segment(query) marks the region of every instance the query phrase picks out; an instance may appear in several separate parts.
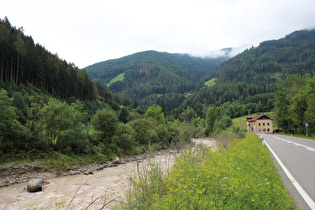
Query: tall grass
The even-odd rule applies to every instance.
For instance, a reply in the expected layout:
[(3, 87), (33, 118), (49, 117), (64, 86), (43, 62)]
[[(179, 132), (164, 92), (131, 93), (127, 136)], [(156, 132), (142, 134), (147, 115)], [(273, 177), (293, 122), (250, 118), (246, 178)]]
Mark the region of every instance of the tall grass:
[(159, 181), (162, 190), (153, 191), (148, 195), (151, 198), (150, 203), (146, 208), (157, 209), (296, 209), (293, 201), (283, 185), (267, 149), (262, 144), (260, 139), (255, 134), (248, 134), (246, 138), (241, 140), (237, 139), (230, 141), (229, 145), (225, 147), (221, 147), (219, 151), (213, 152), (207, 148), (202, 151), (190, 150), (183, 153), (177, 161), (175, 166), (171, 171), (169, 176), (164, 179)]
[[(177, 154), (169, 152), (161, 156), (153, 156), (156, 151), (157, 147), (152, 147), (146, 154), (148, 158), (143, 161), (137, 161), (137, 166), (133, 176), (129, 178), (129, 187), (125, 193), (125, 202), (121, 203), (116, 206), (121, 209), (146, 209), (150, 208), (153, 204), (155, 195), (161, 195), (166, 192), (166, 188), (165, 181), (168, 176), (170, 171), (174, 164)], [(175, 151), (174, 149), (169, 151)]]
[(154, 163), (150, 163), (148, 166), (149, 168), (142, 172), (138, 171), (138, 172), (134, 177), (130, 178), (130, 187), (127, 191), (126, 195), (126, 203), (121, 205), (123, 209), (147, 209), (152, 205), (154, 200), (152, 196), (158, 194), (158, 195), (162, 194), (165, 190), (165, 186), (164, 181), (165, 179), (163, 173), (158, 164)]

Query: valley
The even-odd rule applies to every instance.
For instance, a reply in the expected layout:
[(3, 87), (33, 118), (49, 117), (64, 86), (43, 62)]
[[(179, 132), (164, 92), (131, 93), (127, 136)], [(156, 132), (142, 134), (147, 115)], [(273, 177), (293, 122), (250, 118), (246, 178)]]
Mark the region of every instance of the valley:
[[(101, 207), (108, 202), (123, 197), (123, 193), (133, 180), (135, 205), (154, 205), (146, 200), (167, 206), (193, 205), (195, 209), (201, 205), (222, 208), (227, 204), (252, 208), (283, 205), (292, 208), (294, 204), (289, 196), (269, 189), (271, 179), (275, 184), (272, 189), (285, 190), (270, 159), (268, 151), (262, 146), (259, 138), (245, 129), (245, 116), (249, 113), (270, 113), (278, 129), (288, 134), (310, 136), (315, 135), (315, 30), (302, 30), (293, 32), (278, 40), (267, 40), (232, 57), (227, 55), (234, 49), (227, 47), (221, 57), (194, 57), (187, 54), (160, 52), (152, 50), (139, 52), (116, 59), (99, 62), (82, 69), (52, 53), (24, 33), (23, 28), (13, 27), (7, 18), (0, 21), (0, 165), (37, 161), (44, 165), (44, 169), (25, 165), (19, 169), (13, 167), (7, 168), (1, 181), (1, 186), (24, 182), (32, 176), (42, 176), (51, 183), (43, 192), (30, 194), (25, 191), (25, 184), (18, 184), (0, 189), (1, 208), (74, 207), (92, 204)], [(131, 178), (140, 167), (148, 168), (148, 162), (139, 160), (102, 170), (83, 171), (88, 175), (67, 175), (82, 173), (71, 169), (94, 166), (112, 161), (117, 157), (136, 157), (153, 148), (160, 151), (189, 144), (191, 140), (207, 142), (210, 137), (222, 138), (222, 152), (211, 153), (208, 149), (198, 153), (182, 151), (181, 159), (177, 159), (179, 166), (173, 170), (172, 176), (161, 178), (162, 173), (151, 174), (152, 180), (141, 181), (147, 174), (138, 174), (138, 182)], [(155, 160), (170, 169), (174, 163), (176, 154), (167, 155), (159, 154)], [(138, 193), (147, 190), (147, 182), (152, 184), (150, 193)], [(249, 178), (256, 177), (249, 187), (244, 187)], [(34, 172), (27, 178), (23, 172), (29, 169)], [(189, 176), (181, 177), (182, 168)], [(257, 188), (256, 182), (261, 183), (265, 188)], [(194, 168), (198, 168), (200, 174), (195, 173)], [(255, 177), (259, 172), (269, 171)], [(51, 170), (60, 172), (55, 175)]]

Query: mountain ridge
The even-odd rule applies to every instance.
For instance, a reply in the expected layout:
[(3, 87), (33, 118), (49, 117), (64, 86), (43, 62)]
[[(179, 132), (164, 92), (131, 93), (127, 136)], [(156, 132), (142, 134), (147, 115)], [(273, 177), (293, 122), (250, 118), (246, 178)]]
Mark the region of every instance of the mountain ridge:
[[(153, 103), (158, 103), (160, 96), (163, 96), (167, 93), (182, 94), (198, 89), (202, 84), (200, 83), (200, 79), (210, 72), (214, 68), (221, 63), (228, 59), (228, 57), (210, 58), (206, 58), (194, 57), (187, 54), (160, 52), (151, 50), (137, 53), (117, 59), (108, 60), (94, 64), (85, 68), (90, 77), (91, 77), (95, 80), (99, 80), (105, 84), (110, 84), (110, 88), (113, 93), (118, 92), (123, 92), (127, 98), (137, 101), (144, 102), (145, 106), (146, 97), (152, 98), (152, 94), (155, 98)], [(121, 75), (120, 80), (116, 80), (118, 75)], [(111, 83), (110, 82), (115, 78), (115, 82)], [(185, 98), (181, 98), (180, 102)]]
[[(108, 83), (117, 75), (124, 73), (124, 80), (117, 80), (109, 86), (112, 92), (123, 92), (129, 98), (145, 106), (155, 104), (159, 104), (163, 100), (169, 100), (166, 104), (170, 110), (179, 106), (184, 109), (189, 106), (198, 109), (210, 105), (219, 106), (227, 101), (233, 102), (241, 99), (245, 103), (261, 103), (267, 106), (269, 111), (272, 107), (272, 100), (274, 99), (277, 88), (277, 84), (291, 74), (315, 74), (315, 30), (302, 30), (293, 32), (278, 40), (268, 40), (260, 43), (259, 46), (249, 48), (231, 58), (226, 55), (232, 52), (232, 48), (222, 49), (219, 54), (224, 55), (223, 60), (207, 59), (198, 57), (194, 57), (187, 54), (172, 54), (164, 52), (148, 51), (140, 52), (118, 59), (97, 63), (94, 67), (98, 65), (105, 65), (105, 70), (93, 69), (90, 65), (87, 69), (88, 74), (94, 79), (100, 79), (103, 83)], [(209, 87), (205, 87), (203, 83), (214, 78), (216, 79), (216, 85)], [(186, 92), (193, 92), (192, 96), (186, 99), (182, 94)], [(215, 64), (209, 67), (208, 61), (214, 61)], [(93, 75), (93, 71), (98, 72), (98, 74)], [(198, 113), (204, 112), (200, 110)]]
[[(275, 79), (282, 80), (290, 74), (298, 74), (313, 73), (311, 69), (315, 69), (315, 29), (311, 30), (302, 30), (293, 32), (278, 40), (268, 40), (260, 43), (259, 46), (248, 49), (220, 65), (209, 74), (207, 80), (214, 77), (218, 78), (218, 82), (229, 81), (245, 81), (254, 80), (257, 82), (264, 80)], [(260, 73), (262, 76), (254, 78)]]
[[(224, 48), (226, 49), (217, 50), (221, 52), (212, 51), (220, 56), (213, 55), (212, 57), (205, 57), (193, 56), (189, 54), (179, 53), (175, 53), (161, 52), (153, 50), (150, 50), (138, 52), (128, 55), (121, 57), (122, 58), (111, 59), (95, 63), (84, 68), (92, 78), (97, 79), (102, 79), (102, 73), (95, 73), (98, 71), (111, 71), (110, 68), (114, 68), (116, 72), (112, 75), (109, 72), (105, 75), (110, 77), (104, 80), (107, 81), (117, 75), (125, 70), (124, 65), (134, 66), (133, 65), (139, 66), (144, 65), (154, 65), (157, 61), (162, 59), (169, 64), (172, 62), (181, 65), (180, 61), (184, 61), (184, 59), (194, 62), (194, 65), (203, 63), (199, 61), (204, 61), (205, 64), (208, 61), (215, 62), (214, 67), (218, 63), (220, 63), (230, 58), (229, 54), (233, 48)], [(194, 68), (194, 66), (190, 65), (189, 68)], [(168, 59), (165, 58), (168, 57)]]

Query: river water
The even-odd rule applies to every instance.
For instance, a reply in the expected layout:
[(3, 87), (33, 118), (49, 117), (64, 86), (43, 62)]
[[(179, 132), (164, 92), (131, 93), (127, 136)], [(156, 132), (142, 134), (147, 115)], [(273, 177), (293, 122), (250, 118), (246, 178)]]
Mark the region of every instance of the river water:
[[(149, 162), (153, 162), (158, 163), (161, 168), (166, 172), (170, 170), (173, 167), (177, 154), (171, 153), (161, 155), (157, 155), (153, 158), (147, 159), (146, 160), (129, 162), (125, 164), (118, 165), (117, 167), (106, 168), (101, 171), (95, 171), (93, 175), (83, 175), (65, 176), (47, 180), (50, 184), (45, 186), (42, 192), (30, 193), (26, 191), (26, 187), (27, 183), (13, 185), (8, 187), (0, 188), (0, 209), (83, 209), (100, 209), (104, 206), (104, 209), (110, 209), (119, 203), (119, 201), (123, 202), (125, 198), (125, 193), (130, 186), (130, 178), (134, 176), (139, 171), (146, 171)], [(195, 143), (200, 143), (205, 144), (209, 147), (213, 147), (216, 143), (207, 139), (194, 140)]]

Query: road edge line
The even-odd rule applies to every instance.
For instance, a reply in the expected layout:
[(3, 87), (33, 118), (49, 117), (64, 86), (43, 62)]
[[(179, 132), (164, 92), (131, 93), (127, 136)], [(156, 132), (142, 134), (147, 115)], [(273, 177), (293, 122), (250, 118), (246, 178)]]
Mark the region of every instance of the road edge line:
[(315, 203), (310, 197), (304, 190), (292, 175), (279, 158), (267, 143), (264, 140), (264, 143), (268, 148), (271, 152), (281, 167), (284, 171), (287, 176), (291, 182), (295, 187), (305, 201), (312, 210), (315, 210)]

